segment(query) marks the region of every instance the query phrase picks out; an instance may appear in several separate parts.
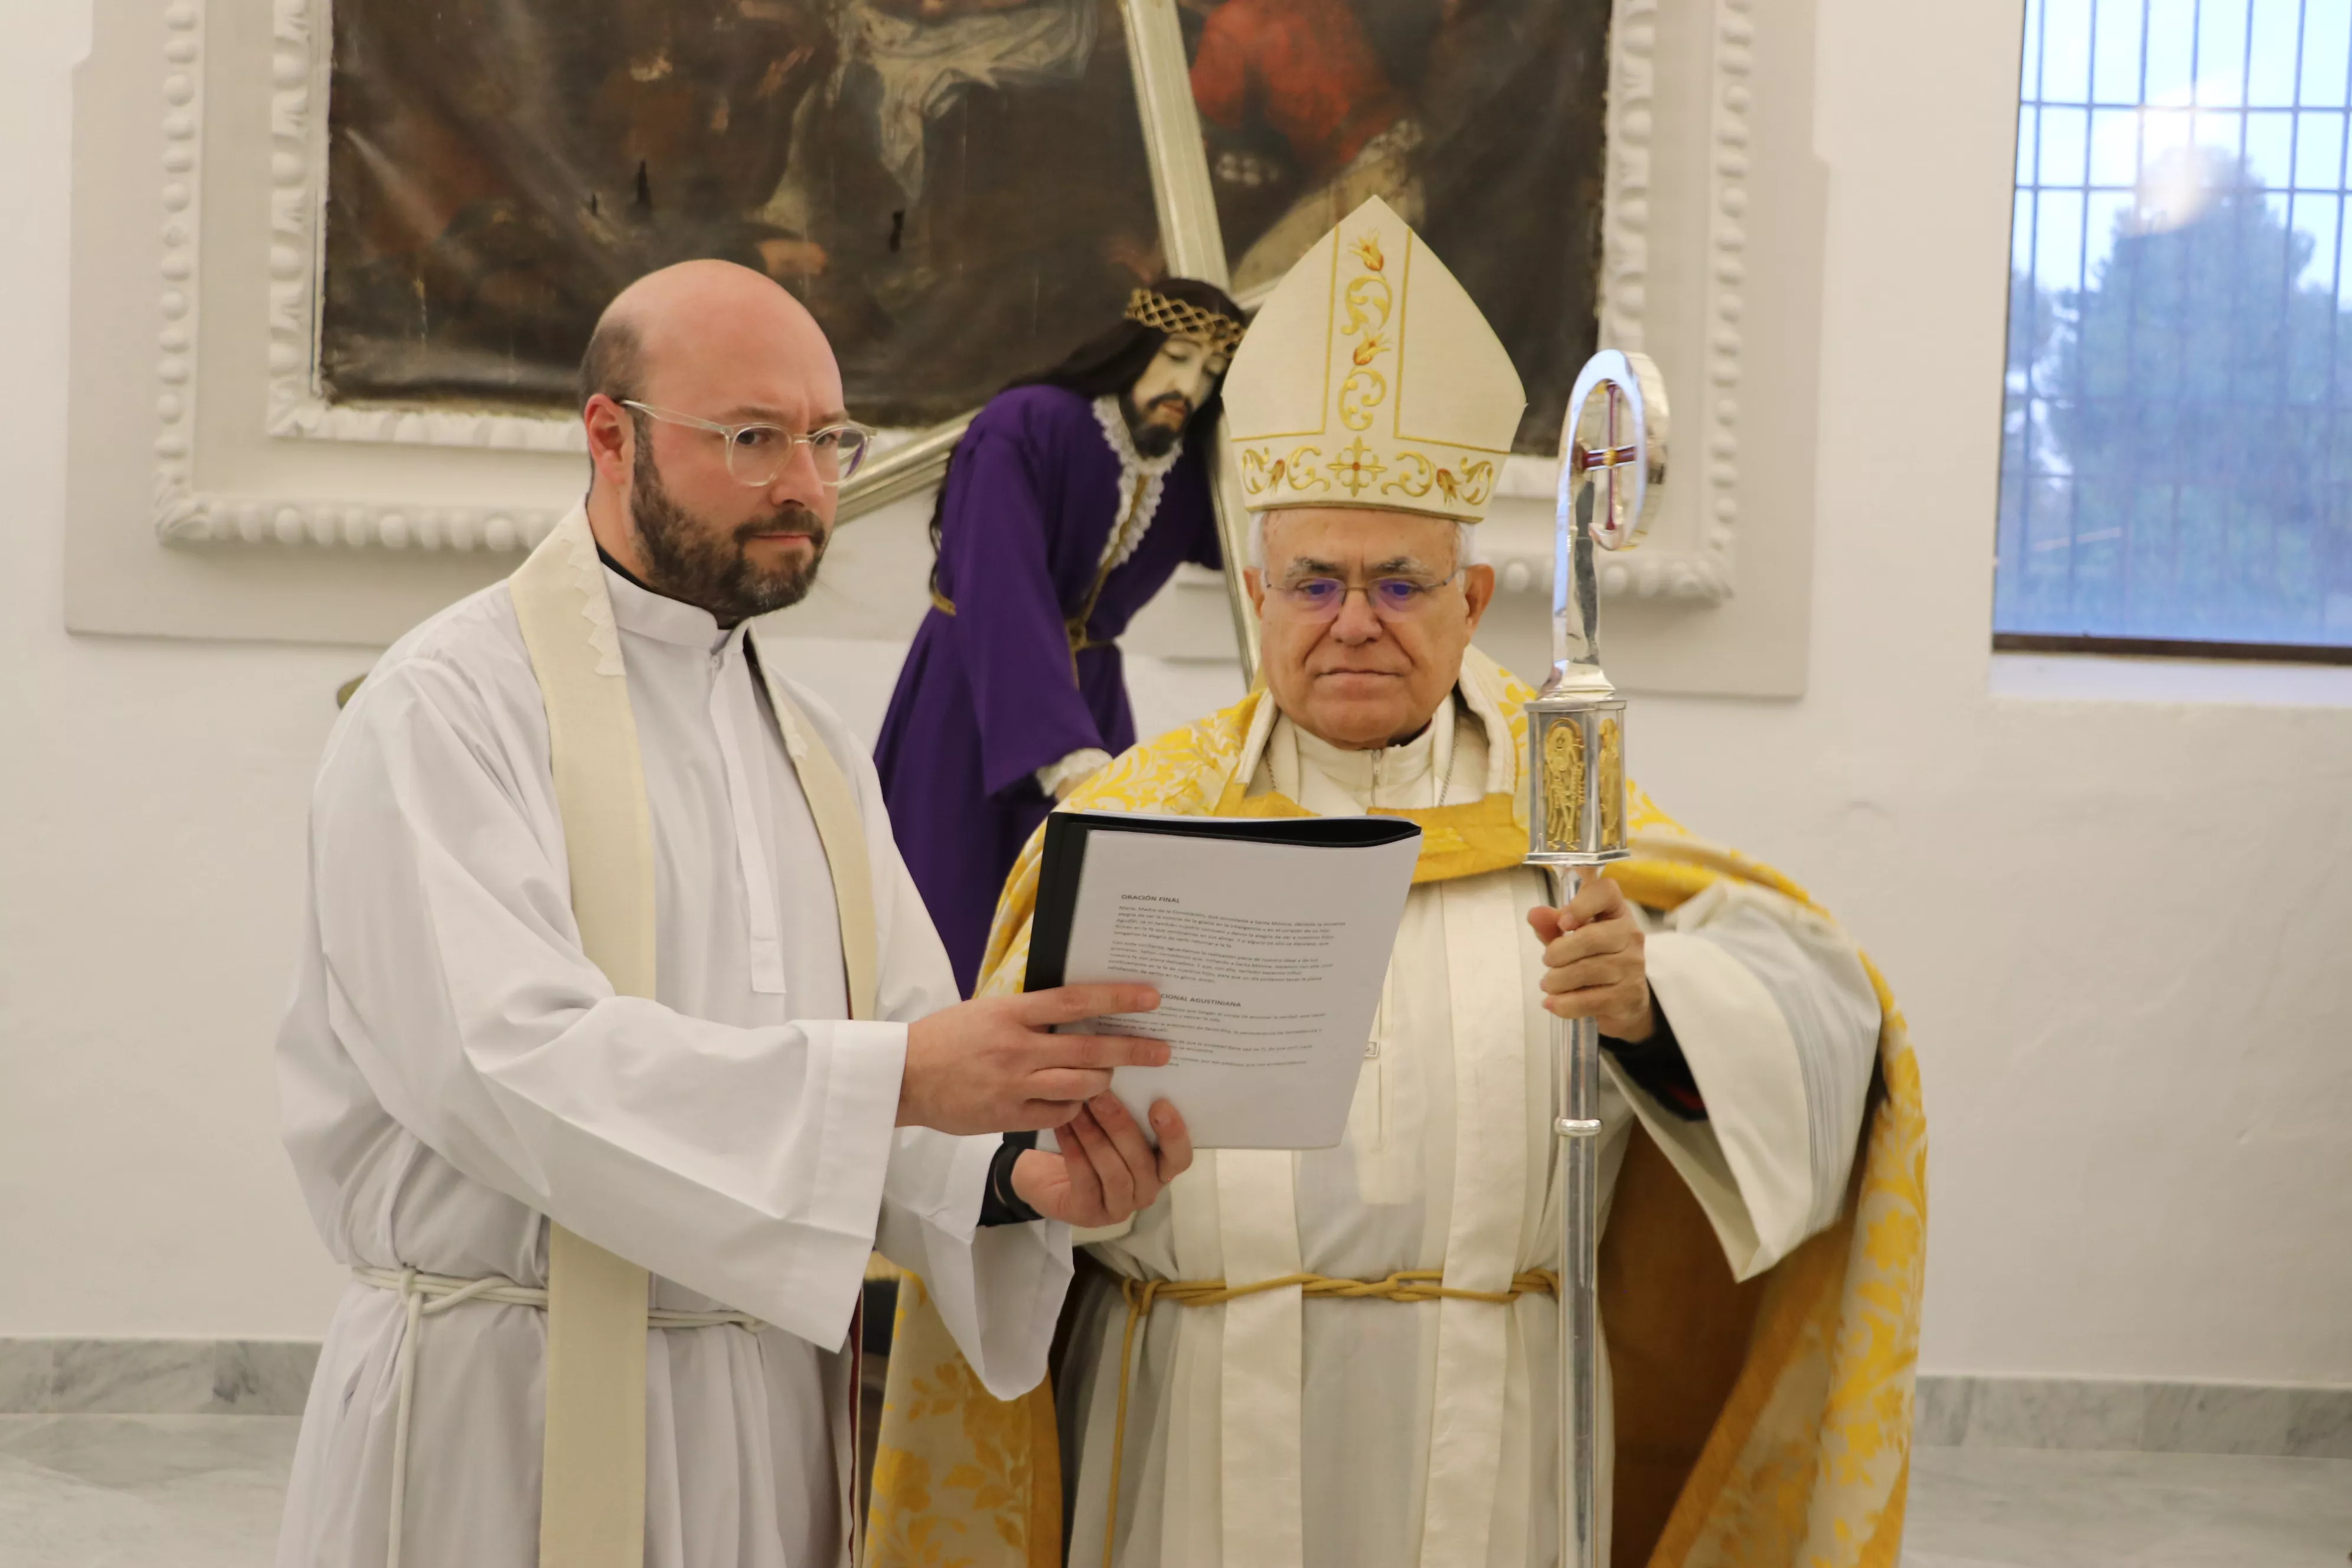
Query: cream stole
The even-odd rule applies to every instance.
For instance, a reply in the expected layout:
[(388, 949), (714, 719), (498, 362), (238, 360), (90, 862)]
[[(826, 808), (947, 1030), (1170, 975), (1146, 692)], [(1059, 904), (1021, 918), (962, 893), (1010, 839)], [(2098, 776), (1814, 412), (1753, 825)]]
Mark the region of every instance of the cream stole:
[[(1508, 1291), (1530, 1215), (1525, 1022), (1518, 951), (1525, 933), (1517, 879), (1507, 871), (1446, 881), (1439, 886), (1449, 986), (1456, 1126), (1451, 1217), (1444, 1255), (1445, 1286), (1496, 1293)], [(1217, 1458), (1221, 1568), (1295, 1568), (1302, 1560), (1303, 1293), (1292, 1287), (1223, 1305)], [(1421, 1561), (1431, 1568), (1486, 1568), (1503, 1464), (1512, 1306), (1452, 1299), (1440, 1302), (1433, 1422), (1430, 1440)], [(1301, 1271), (1292, 1152), (1225, 1150), (1202, 1154), (1200, 1163), (1213, 1167), (1170, 1187), (1181, 1275), (1245, 1282)], [(1458, 688), (1487, 739), (1486, 794), (1514, 790), (1517, 753), (1507, 719), (1474, 681)], [(1234, 777), (1246, 781), (1257, 772), (1276, 711), (1262, 703)], [(1192, 1521), (1164, 1521), (1163, 1561), (1181, 1562)], [(1476, 782), (1457, 780), (1451, 794), (1475, 798)]]
[[(547, 709), (554, 788), (564, 829), (573, 910), (586, 954), (621, 994), (655, 998), (656, 897), (650, 818), (639, 745), (609, 592), (584, 510), (576, 507), (513, 574), (509, 583), (523, 639)], [(550, 1221), (546, 1389), (540, 1559), (542, 1568), (642, 1568), (645, 1530), (646, 1360), (650, 1286), (647, 1271)], [(779, 680), (765, 675), (772, 704), (826, 854), (835, 887), (852, 1017), (873, 1016), (878, 953), (870, 865), (854, 790)]]

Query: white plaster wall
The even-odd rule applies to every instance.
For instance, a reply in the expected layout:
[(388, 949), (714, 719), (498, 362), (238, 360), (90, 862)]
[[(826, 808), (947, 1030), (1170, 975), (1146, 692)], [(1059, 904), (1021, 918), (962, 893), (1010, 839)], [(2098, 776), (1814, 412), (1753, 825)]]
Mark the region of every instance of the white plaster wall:
[[(306, 783), (332, 713), (331, 687), (362, 666), (352, 651), (74, 638), (63, 629), (69, 71), (87, 42), (88, 0), (45, 0), (6, 6), (9, 47), (0, 51), (0, 208), (9, 218), (0, 254), (0, 356), (9, 384), (0, 470), (8, 567), (0, 574), (0, 1334), (318, 1334), (336, 1288), (277, 1146), (270, 1041), (298, 928)], [(144, 430), (129, 441), (125, 460), (143, 462)]]
[[(1995, 674), (1986, 649), (2017, 12), (1977, 0), (1820, 0), (1816, 150), (1830, 175), (1810, 691), (1796, 703), (1643, 700), (1630, 733), (1638, 773), (1694, 826), (1786, 865), (1848, 919), (1904, 996), (1925, 1061), (1935, 1153), (1927, 1370), (2352, 1384), (2352, 987), (2342, 954), (2352, 931), (2352, 719), (2342, 680), (2196, 672), (2193, 702), (2162, 700), (2170, 675), (2120, 673), (2092, 700), (2081, 673), (2011, 666)], [(14, 392), (0, 460), (11, 564), (0, 577), (0, 1334), (315, 1335), (336, 1289), (277, 1148), (269, 1047), (298, 931), (304, 790), (352, 650), (70, 637), (62, 630), (63, 413), (48, 390), (66, 377), (68, 75), (87, 31), (87, 0), (18, 5), (0, 72), (0, 353)], [(809, 642), (796, 662), (863, 725), (877, 715), (898, 650), (887, 643)], [(1227, 669), (1139, 660), (1137, 679), (1146, 732), (1229, 690)], [(1486, 640), (1522, 668), (1539, 660), (1541, 626), (1521, 600)]]
[(1639, 773), (1697, 826), (1788, 867), (1841, 913), (1884, 965), (1905, 1005), (1923, 1058), (1933, 1151), (1926, 1371), (2352, 1383), (2352, 710), (1992, 696), (1988, 643), (2019, 8), (1980, 0), (1819, 0), (1816, 147), (1831, 175), (1810, 689), (1792, 706), (1662, 700), (1639, 708), (1629, 739)]

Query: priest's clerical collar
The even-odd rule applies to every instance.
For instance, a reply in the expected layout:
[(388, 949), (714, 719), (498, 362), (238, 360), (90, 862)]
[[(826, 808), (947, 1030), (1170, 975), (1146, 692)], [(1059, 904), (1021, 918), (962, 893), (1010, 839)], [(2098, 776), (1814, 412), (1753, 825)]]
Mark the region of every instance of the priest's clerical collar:
[(709, 611), (660, 593), (628, 570), (599, 543), (598, 556), (609, 573), (608, 586), (617, 624), (624, 629), (664, 642), (710, 651), (726, 643), (738, 628), (721, 628)]
[[(1434, 774), (1442, 778), (1451, 766), (1454, 721), (1453, 702), (1443, 703), (1431, 721), (1410, 739), (1383, 748), (1354, 749), (1342, 747), (1316, 736), (1287, 718), (1276, 733), (1276, 743), (1286, 738), (1294, 748), (1298, 765), (1310, 767), (1355, 797), (1371, 802)], [(1391, 804), (1383, 797), (1375, 804)]]
[(633, 573), (616, 558), (599, 542), (596, 546), (599, 559), (607, 569), (622, 577), (630, 584), (648, 593), (659, 593)]

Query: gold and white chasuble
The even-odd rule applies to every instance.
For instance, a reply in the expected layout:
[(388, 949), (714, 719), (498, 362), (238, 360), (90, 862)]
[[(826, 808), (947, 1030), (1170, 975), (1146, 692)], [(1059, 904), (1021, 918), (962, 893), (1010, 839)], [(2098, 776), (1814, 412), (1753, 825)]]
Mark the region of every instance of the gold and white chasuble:
[[(1368, 754), (1332, 748), (1281, 719), (1265, 694), (1129, 753), (1068, 803), (1074, 808), (1242, 815), (1399, 811), (1423, 821), (1425, 842), (1343, 1142), (1328, 1152), (1205, 1151), (1152, 1209), (1090, 1241), (1054, 1384), (1008, 1405), (976, 1397), (919, 1289), (902, 1302), (881, 1438), (867, 1563), (1045, 1568), (1065, 1561), (1083, 1568), (1521, 1568), (1557, 1561), (1555, 1300), (1308, 1300), (1297, 1285), (1203, 1307), (1159, 1302), (1129, 1330), (1122, 1280), (1253, 1282), (1302, 1274), (1362, 1281), (1430, 1269), (1451, 1289), (1507, 1296), (1516, 1277), (1557, 1268), (1549, 1017), (1539, 1006), (1540, 952), (1524, 921), (1545, 888), (1524, 868), (1523, 687), (1473, 650), (1454, 700), (1412, 742)], [(1706, 1121), (1679, 1121), (1609, 1066), (1603, 1081), (1604, 1311), (1617, 1378), (1616, 1563), (1893, 1565), (1900, 1537), (1924, 1226), (1924, 1125), (1901, 1020), (1838, 929), (1774, 873), (1690, 839), (1636, 793), (1634, 860), (1612, 871), (1644, 909), (1651, 979), (1711, 1110)], [(1038, 847), (1032, 840), (1001, 908), (983, 991), (1018, 987)]]
[[(1013, 1394), (1039, 1380), (1070, 1271), (1066, 1226), (1047, 1223), (975, 1229), (995, 1140), (895, 1126), (908, 1023), (958, 1000), (947, 958), (894, 847), (873, 768), (849, 729), (760, 654), (759, 633), (639, 588), (600, 564), (584, 514), (575, 510), (517, 574), (432, 617), (385, 653), (334, 729), (312, 800), (310, 910), (299, 980), (278, 1046), (286, 1143), (328, 1247), (358, 1276), (335, 1310), (301, 1426), (277, 1561), (286, 1568), (381, 1568), (397, 1520), (407, 1568), (624, 1563), (653, 1568), (826, 1568), (844, 1560), (853, 1455), (846, 1331), (874, 1250), (931, 1278), (979, 1386)], [(605, 1281), (588, 1316), (607, 1325), (583, 1366), (550, 1352), (570, 1252)], [(492, 1295), (416, 1303), (406, 1279), (494, 1284)], [(575, 1457), (589, 1495), (551, 1496), (542, 1542), (542, 1450), (550, 1478)]]

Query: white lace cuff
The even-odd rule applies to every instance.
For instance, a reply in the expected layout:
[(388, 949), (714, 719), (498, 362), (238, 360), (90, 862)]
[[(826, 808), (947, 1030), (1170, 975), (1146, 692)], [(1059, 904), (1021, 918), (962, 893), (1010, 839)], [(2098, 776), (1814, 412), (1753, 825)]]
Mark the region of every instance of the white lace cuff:
[(1098, 748), (1082, 748), (1067, 754), (1057, 762), (1035, 771), (1034, 776), (1043, 791), (1051, 798), (1058, 801), (1112, 760), (1108, 752)]

